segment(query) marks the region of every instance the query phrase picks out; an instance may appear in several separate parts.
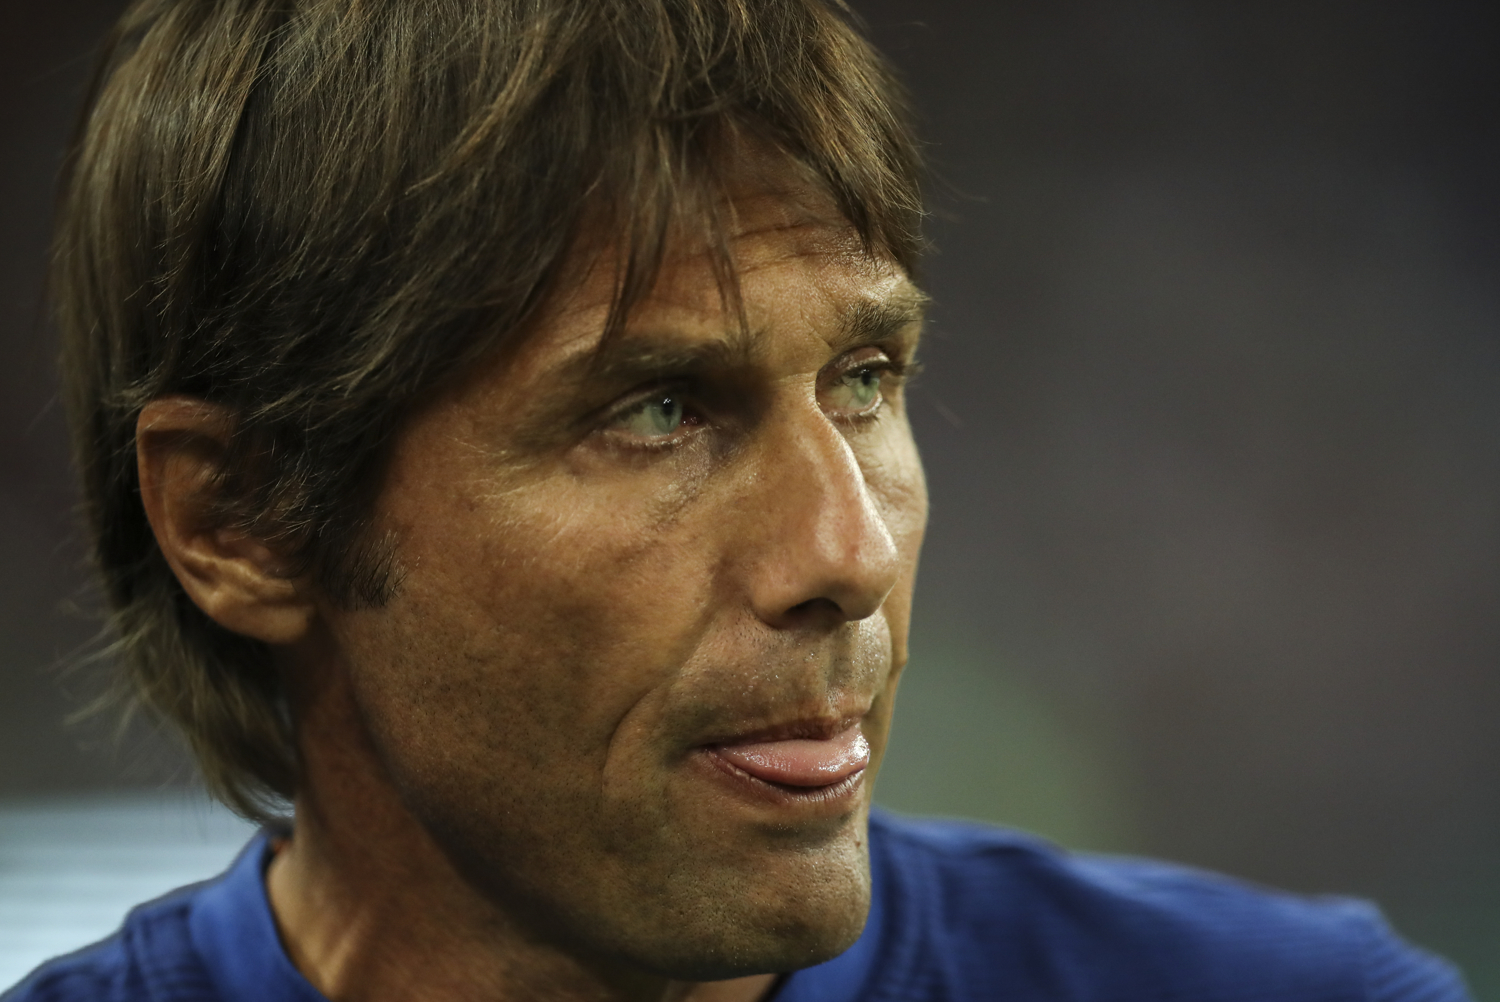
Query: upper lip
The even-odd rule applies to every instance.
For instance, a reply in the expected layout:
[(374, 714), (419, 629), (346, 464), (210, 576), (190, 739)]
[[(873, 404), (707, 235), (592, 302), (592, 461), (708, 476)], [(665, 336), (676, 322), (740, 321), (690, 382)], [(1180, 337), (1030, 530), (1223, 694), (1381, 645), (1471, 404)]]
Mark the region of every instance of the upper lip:
[(701, 743), (701, 747), (744, 744), (798, 739), (811, 740), (826, 740), (844, 732), (857, 724), (868, 714), (870, 707), (865, 705), (859, 709), (853, 709), (843, 713), (819, 714), (718, 735)]

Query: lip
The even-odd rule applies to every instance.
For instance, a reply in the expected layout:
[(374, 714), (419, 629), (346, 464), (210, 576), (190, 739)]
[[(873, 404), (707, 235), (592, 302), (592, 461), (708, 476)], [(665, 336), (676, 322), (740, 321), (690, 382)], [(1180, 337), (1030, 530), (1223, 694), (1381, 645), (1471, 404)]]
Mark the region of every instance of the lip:
[(824, 805), (840, 810), (860, 791), (870, 756), (870, 748), (861, 731), (860, 714), (837, 720), (804, 721), (743, 733), (727, 740), (712, 742), (699, 747), (694, 757), (741, 794), (760, 802), (792, 806)]
[(783, 737), (770, 740), (753, 740), (717, 745), (712, 748), (713, 753), (737, 768), (773, 785), (808, 789), (831, 786), (864, 769), (869, 764), (870, 750), (858, 723), (832, 735), (816, 737)]
[(829, 707), (834, 712), (824, 712), (794, 719), (783, 719), (773, 723), (756, 724), (706, 735), (700, 738), (698, 743), (704, 747), (720, 746), (794, 739), (826, 740), (859, 725), (871, 710), (871, 702), (867, 700), (862, 702), (851, 698), (837, 707)]

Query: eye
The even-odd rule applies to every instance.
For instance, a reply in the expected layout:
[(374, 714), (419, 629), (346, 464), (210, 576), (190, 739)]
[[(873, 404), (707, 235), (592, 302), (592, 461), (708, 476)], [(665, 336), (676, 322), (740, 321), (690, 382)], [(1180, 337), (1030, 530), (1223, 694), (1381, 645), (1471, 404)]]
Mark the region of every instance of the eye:
[(864, 416), (876, 410), (883, 400), (882, 381), (887, 369), (886, 365), (863, 365), (846, 371), (835, 380), (826, 392), (829, 409), (841, 412), (846, 416)]
[(636, 402), (611, 422), (615, 428), (633, 436), (645, 439), (661, 439), (669, 437), (686, 423), (690, 423), (682, 398), (678, 393), (658, 392)]

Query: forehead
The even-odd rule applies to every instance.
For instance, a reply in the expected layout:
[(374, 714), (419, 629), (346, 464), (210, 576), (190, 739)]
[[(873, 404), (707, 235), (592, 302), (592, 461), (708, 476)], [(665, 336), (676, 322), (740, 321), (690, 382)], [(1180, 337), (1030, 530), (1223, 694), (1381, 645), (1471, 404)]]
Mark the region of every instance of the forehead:
[(617, 332), (606, 330), (624, 266), (618, 247), (600, 240), (580, 247), (556, 291), (538, 317), (522, 355), (579, 358), (602, 355), (635, 342), (722, 339), (769, 346), (797, 333), (820, 336), (827, 344), (880, 323), (891, 327), (897, 317), (917, 321), (927, 300), (893, 259), (865, 249), (856, 231), (825, 200), (773, 187), (741, 192), (725, 204), (723, 242), (716, 248), (709, 234), (676, 231), (669, 240), (649, 290), (632, 304)]

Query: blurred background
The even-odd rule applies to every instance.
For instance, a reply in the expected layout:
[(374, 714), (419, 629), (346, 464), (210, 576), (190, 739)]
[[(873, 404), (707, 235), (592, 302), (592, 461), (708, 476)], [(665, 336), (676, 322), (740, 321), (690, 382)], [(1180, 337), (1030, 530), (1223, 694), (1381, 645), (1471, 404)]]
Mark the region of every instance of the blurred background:
[[(1500, 1000), (1500, 649), (1500, 33), (1494, 4), (1448, 0), (1348, 0), (1215, 4), (1167, 0), (855, 0), (911, 87), (936, 175), (927, 284), (938, 304), (913, 409), (934, 498), (912, 653), (879, 800), (897, 810), (978, 817), (1025, 827), (1077, 848), (1161, 855), (1291, 889), (1375, 897), (1408, 937), (1462, 962), (1479, 997)], [(52, 372), (55, 347), (39, 306), (52, 181), (97, 38), (123, 5), (115, 0), (11, 0), (0, 7), (0, 779), (0, 938), (6, 903), (63, 893), (39, 877), (64, 871), (46, 824), (75, 829), (91, 803), (129, 831), (171, 831), (214, 848), (158, 879), (217, 868), (243, 832), (190, 797), (191, 774), (173, 745), (139, 729), (117, 745), (103, 726), (64, 726), (88, 684), (59, 670), (94, 635)], [(70, 858), (102, 858), (82, 843)]]

